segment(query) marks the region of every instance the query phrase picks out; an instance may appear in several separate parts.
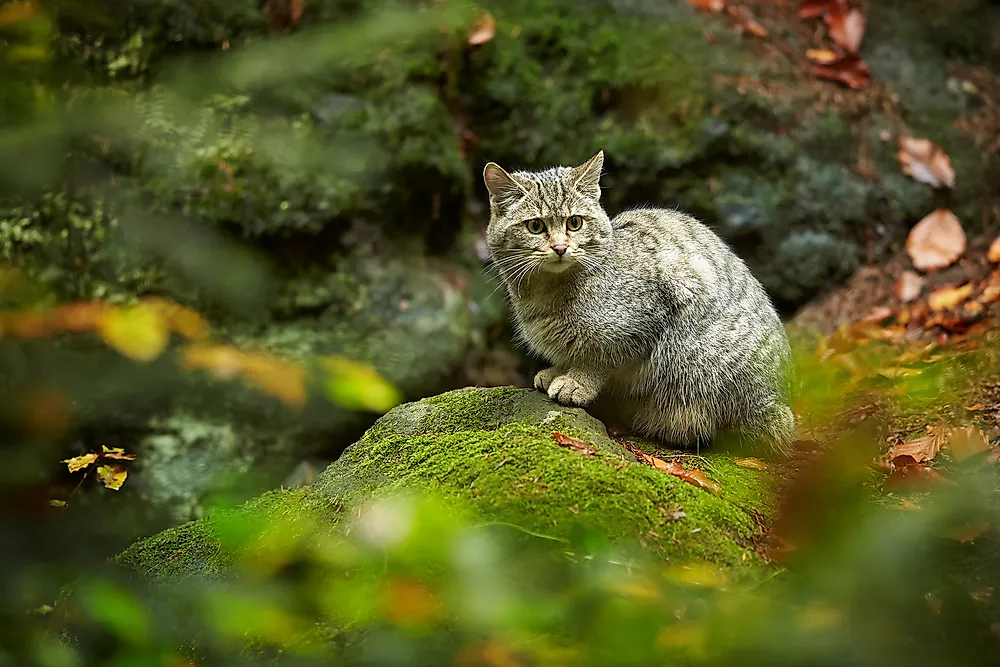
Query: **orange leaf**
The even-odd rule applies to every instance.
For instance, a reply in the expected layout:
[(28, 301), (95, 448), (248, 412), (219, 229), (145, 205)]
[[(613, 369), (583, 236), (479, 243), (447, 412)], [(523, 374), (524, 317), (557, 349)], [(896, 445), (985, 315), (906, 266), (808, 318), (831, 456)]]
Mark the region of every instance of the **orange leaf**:
[(106, 488), (117, 491), (121, 488), (128, 475), (127, 471), (119, 464), (100, 465), (97, 469), (97, 478), (104, 484)]
[(799, 17), (804, 19), (809, 18), (813, 18), (821, 16), (828, 12), (832, 6), (836, 3), (836, 0), (801, 0), (799, 12)]
[(991, 244), (988, 251), (988, 260), (993, 263), (1000, 263), (1000, 237), (997, 237)]
[(471, 45), (479, 45), (484, 44), (492, 40), (495, 34), (496, 25), (494, 17), (489, 12), (484, 11), (474, 20), (470, 26), (467, 38), (467, 43)]
[(11, 2), (0, 9), (0, 26), (5, 26), (14, 23), (22, 22), (35, 16), (38, 12), (38, 8), (34, 3), (26, 2)]
[(383, 606), (387, 617), (398, 624), (416, 626), (423, 625), (440, 617), (442, 611), (440, 602), (425, 586), (418, 582), (397, 578), (393, 578), (386, 582), (383, 589)]
[(141, 362), (148, 362), (154, 360), (163, 352), (169, 341), (169, 334), (166, 321), (156, 309), (140, 304), (130, 308), (108, 310), (101, 317), (98, 323), (98, 333), (107, 344), (133, 360)]
[(898, 151), (897, 156), (903, 172), (919, 182), (930, 185), (935, 188), (946, 187), (950, 188), (954, 187), (955, 173), (948, 155), (938, 146), (929, 140), (901, 137), (898, 141)]
[(190, 340), (201, 340), (207, 337), (210, 331), (210, 327), (207, 321), (198, 313), (187, 307), (162, 298), (152, 298), (142, 299), (141, 303), (159, 312), (167, 323), (170, 330)]
[(906, 249), (915, 267), (923, 271), (930, 271), (947, 267), (953, 263), (966, 251), (966, 236), (959, 219), (948, 209), (937, 209), (925, 217), (912, 228), (907, 238)]
[(954, 482), (943, 477), (933, 468), (925, 464), (917, 462), (911, 456), (901, 455), (892, 460), (893, 469), (883, 486), (886, 491), (917, 486), (923, 486), (929, 483), (945, 483), (954, 484)]
[(810, 49), (806, 51), (806, 57), (810, 60), (821, 65), (827, 65), (837, 60), (838, 56), (834, 51), (827, 49)]
[(688, 3), (698, 11), (710, 13), (721, 13), (726, 7), (726, 0), (688, 0)]
[(82, 455), (63, 460), (62, 462), (68, 464), (68, 472), (73, 473), (86, 468), (98, 460), (98, 454), (92, 452), (87, 454)]
[(949, 448), (952, 457), (959, 461), (963, 461), (980, 453), (991, 449), (988, 439), (980, 429), (974, 426), (953, 429), (948, 440)]
[(285, 404), (294, 409), (302, 409), (306, 403), (307, 393), (305, 384), (306, 374), (305, 369), (299, 366), (258, 354), (244, 355), (243, 374), (246, 380), (282, 400)]
[(730, 15), (734, 17), (745, 31), (759, 38), (763, 38), (769, 36), (767, 31), (745, 8), (731, 5), (727, 8)]
[(935, 312), (954, 308), (970, 297), (973, 291), (973, 287), (970, 282), (958, 287), (952, 287), (939, 289), (931, 293), (928, 299), (928, 304), (931, 310)]
[(871, 77), (871, 71), (868, 65), (861, 58), (854, 54), (848, 54), (832, 62), (813, 66), (813, 74), (819, 77), (838, 81), (854, 89), (862, 89), (869, 85)]
[(896, 284), (896, 294), (902, 303), (908, 303), (914, 301), (919, 297), (924, 285), (925, 279), (916, 272), (909, 270), (904, 270)]
[(557, 432), (552, 436), (556, 443), (561, 446), (586, 455), (592, 455), (596, 453), (596, 448), (583, 441), (573, 438)]
[(686, 469), (680, 464), (673, 461), (667, 462), (655, 457), (650, 457), (655, 468), (662, 471), (679, 478), (689, 483), (704, 489), (715, 495), (721, 495), (721, 488), (717, 483), (710, 480), (699, 469)]

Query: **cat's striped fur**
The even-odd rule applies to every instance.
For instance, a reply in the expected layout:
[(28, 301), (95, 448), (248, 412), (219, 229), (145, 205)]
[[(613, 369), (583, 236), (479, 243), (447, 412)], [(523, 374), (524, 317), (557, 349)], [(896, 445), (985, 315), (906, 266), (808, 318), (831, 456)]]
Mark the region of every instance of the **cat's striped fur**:
[(518, 334), (531, 349), (554, 365), (536, 375), (535, 386), (562, 404), (587, 407), (601, 417), (627, 423), (638, 433), (680, 446), (707, 442), (720, 433), (735, 433), (745, 445), (770, 451), (785, 451), (793, 440), (794, 418), (790, 407), (790, 351), (785, 331), (765, 290), (745, 265), (714, 232), (690, 216), (671, 209), (634, 209), (609, 218), (599, 203), (603, 151), (583, 165), (509, 174), (493, 162), (487, 165), (483, 175), (490, 193), (491, 215), (486, 241), (509, 294)]

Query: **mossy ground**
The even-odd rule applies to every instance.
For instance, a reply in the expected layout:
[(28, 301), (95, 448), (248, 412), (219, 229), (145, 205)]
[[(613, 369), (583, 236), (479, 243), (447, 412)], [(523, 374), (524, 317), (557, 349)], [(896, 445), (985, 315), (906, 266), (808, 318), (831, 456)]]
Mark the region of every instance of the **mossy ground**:
[[(568, 543), (583, 529), (622, 544), (639, 545), (673, 564), (705, 563), (751, 573), (765, 566), (754, 550), (762, 525), (774, 512), (774, 484), (766, 473), (740, 467), (724, 456), (683, 457), (721, 486), (720, 496), (639, 463), (607, 435), (603, 426), (581, 410), (565, 409), (531, 390), (508, 388), (459, 390), (394, 409), (325, 472), (310, 491), (274, 491), (242, 507), (167, 531), (133, 546), (118, 559), (156, 577), (217, 576), (233, 567), (240, 557), (226, 537), (227, 530), (240, 524), (265, 525), (272, 531), (323, 531), (333, 530), (340, 518), (373, 499), (411, 492), (432, 494), (459, 513), (469, 513), (485, 524), (505, 524), (530, 534)], [(559, 446), (552, 437), (556, 431), (595, 446), (595, 454), (587, 455)]]

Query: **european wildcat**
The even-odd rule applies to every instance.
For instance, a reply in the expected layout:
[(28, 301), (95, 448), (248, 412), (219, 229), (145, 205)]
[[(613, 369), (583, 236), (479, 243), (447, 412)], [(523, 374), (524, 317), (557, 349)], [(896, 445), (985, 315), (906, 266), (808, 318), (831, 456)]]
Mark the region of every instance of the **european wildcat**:
[(773, 452), (786, 451), (794, 436), (794, 416), (788, 405), (791, 384), (790, 351), (786, 333), (764, 289), (744, 264), (713, 231), (688, 215), (673, 210), (639, 209), (624, 211), (611, 220), (599, 204), (603, 150), (581, 166), (510, 174), (492, 161), (484, 168), (484, 179), (490, 195), (491, 217), (487, 232), (487, 244), (511, 299), (517, 331), (531, 349), (555, 365), (536, 374), (534, 385), (563, 405), (588, 406), (597, 416), (608, 415), (629, 425), (635, 432), (680, 446), (706, 442), (719, 432), (734, 433), (743, 444)]

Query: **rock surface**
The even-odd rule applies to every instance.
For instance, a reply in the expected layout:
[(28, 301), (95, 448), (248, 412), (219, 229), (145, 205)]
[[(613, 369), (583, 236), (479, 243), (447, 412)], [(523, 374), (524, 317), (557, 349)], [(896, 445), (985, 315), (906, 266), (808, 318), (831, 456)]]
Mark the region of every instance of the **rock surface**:
[[(775, 501), (773, 481), (766, 473), (737, 466), (725, 456), (710, 454), (695, 459), (699, 468), (722, 487), (721, 497), (640, 463), (609, 436), (601, 423), (580, 410), (558, 406), (533, 390), (508, 388), (469, 388), (398, 406), (382, 418), (307, 490), (271, 492), (237, 510), (189, 523), (134, 544), (118, 560), (150, 575), (177, 578), (222, 574), (239, 558), (218, 539), (219, 521), (260, 516), (280, 529), (281, 521), (295, 522), (308, 512), (324, 518), (324, 525), (334, 525), (370, 500), (408, 491), (429, 492), (487, 522), (501, 522), (558, 539), (566, 539), (578, 523), (619, 540), (638, 543), (667, 560), (678, 563), (703, 562), (740, 569), (762, 566), (753, 549), (763, 523), (773, 516)], [(583, 440), (598, 450), (589, 456), (558, 446), (552, 436), (557, 432)], [(693, 457), (680, 455), (676, 459), (689, 464)]]

